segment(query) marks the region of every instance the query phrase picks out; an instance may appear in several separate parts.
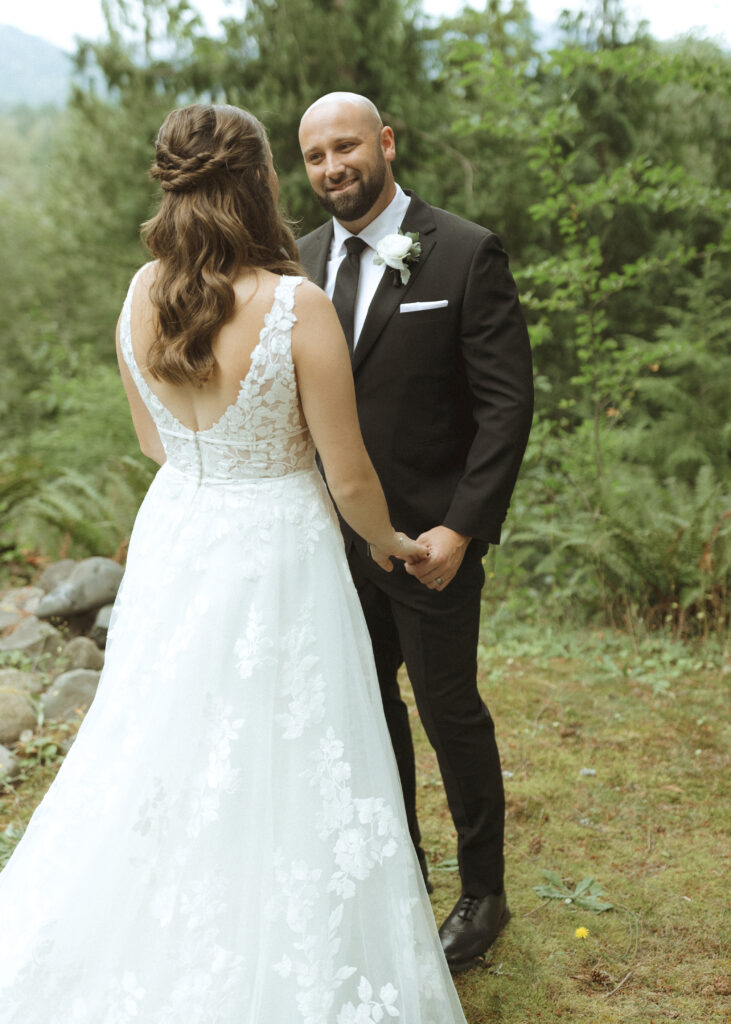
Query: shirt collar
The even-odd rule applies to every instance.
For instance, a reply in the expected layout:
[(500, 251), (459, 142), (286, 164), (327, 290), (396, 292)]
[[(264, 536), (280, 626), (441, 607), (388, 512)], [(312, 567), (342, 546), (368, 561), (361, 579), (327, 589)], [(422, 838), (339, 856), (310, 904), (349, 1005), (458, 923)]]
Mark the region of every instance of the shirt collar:
[[(386, 235), (396, 233), (404, 219), (411, 200), (396, 182), (396, 192), (394, 197), (386, 208), (360, 232), (359, 237), (375, 250), (377, 245)], [(331, 249), (331, 260), (345, 254), (344, 244), (347, 238), (354, 236), (337, 219), (333, 218), (333, 239)]]

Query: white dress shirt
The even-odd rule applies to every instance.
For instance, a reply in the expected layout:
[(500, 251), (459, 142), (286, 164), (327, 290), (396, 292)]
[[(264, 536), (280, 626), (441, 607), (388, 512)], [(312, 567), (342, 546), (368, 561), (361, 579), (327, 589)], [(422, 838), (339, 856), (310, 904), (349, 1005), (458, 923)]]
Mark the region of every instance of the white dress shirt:
[[(387, 207), (370, 223), (357, 236), (368, 244), (361, 254), (360, 271), (354, 318), (354, 346), (356, 345), (368, 312), (369, 307), (382, 276), (386, 269), (385, 264), (377, 265), (372, 262), (376, 254), (375, 247), (385, 235), (397, 233), (403, 221), (411, 200), (396, 183), (396, 194)], [(333, 218), (334, 233), (328, 260), (325, 287), (326, 294), (332, 299), (337, 272), (346, 253), (345, 246), (346, 239), (353, 236), (337, 219)]]

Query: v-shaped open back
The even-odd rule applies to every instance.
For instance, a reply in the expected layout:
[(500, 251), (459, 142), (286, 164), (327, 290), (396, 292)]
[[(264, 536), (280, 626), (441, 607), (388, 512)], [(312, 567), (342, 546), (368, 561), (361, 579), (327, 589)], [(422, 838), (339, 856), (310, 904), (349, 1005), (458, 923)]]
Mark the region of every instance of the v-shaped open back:
[(168, 464), (187, 475), (217, 483), (260, 477), (276, 477), (312, 468), (314, 447), (301, 410), (291, 354), (291, 329), (296, 320), (293, 310), (295, 289), (302, 277), (282, 277), (275, 290), (272, 305), (251, 356), (251, 365), (240, 386), (236, 400), (227, 407), (213, 425), (203, 430), (194, 430), (183, 424), (150, 388), (135, 359), (131, 334), (131, 316), (132, 298), (140, 270), (131, 283), (123, 308), (120, 329), (121, 350), (139, 393), (154, 421), (164, 447)]

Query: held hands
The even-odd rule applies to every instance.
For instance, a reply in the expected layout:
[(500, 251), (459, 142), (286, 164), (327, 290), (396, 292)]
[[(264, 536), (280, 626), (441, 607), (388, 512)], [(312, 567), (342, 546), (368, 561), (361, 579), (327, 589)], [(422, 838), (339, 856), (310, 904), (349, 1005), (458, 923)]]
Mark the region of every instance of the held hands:
[(391, 572), (393, 568), (390, 556), (401, 558), (406, 564), (406, 572), (415, 577), (429, 589), (442, 590), (451, 582), (460, 567), (471, 538), (458, 533), (445, 526), (437, 526), (423, 533), (414, 542), (402, 534), (395, 534), (396, 542), (393, 549), (386, 550), (370, 544), (370, 555), (384, 571)]
[(430, 589), (443, 590), (453, 579), (460, 567), (471, 538), (458, 533), (445, 526), (438, 526), (421, 534), (415, 543), (425, 546), (428, 552), (427, 557), (406, 565), (406, 571)]
[(381, 548), (375, 545), (369, 545), (370, 556), (384, 571), (389, 572), (393, 571), (392, 556), (401, 559), (408, 565), (414, 564), (428, 557), (428, 551), (425, 545), (412, 540), (403, 534), (394, 532), (394, 542), (387, 548)]

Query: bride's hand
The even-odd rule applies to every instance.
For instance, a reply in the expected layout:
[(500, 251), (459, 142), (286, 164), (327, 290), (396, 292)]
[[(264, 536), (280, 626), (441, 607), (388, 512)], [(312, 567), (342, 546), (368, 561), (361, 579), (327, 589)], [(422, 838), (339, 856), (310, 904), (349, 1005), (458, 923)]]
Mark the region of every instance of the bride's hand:
[(394, 569), (390, 557), (395, 557), (409, 564), (415, 564), (428, 556), (429, 552), (427, 547), (411, 539), (402, 533), (394, 533), (394, 544), (387, 550), (374, 545), (369, 545), (369, 552), (372, 559), (386, 572), (390, 572)]

